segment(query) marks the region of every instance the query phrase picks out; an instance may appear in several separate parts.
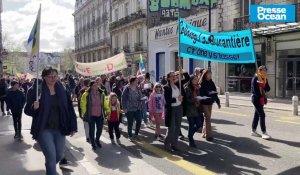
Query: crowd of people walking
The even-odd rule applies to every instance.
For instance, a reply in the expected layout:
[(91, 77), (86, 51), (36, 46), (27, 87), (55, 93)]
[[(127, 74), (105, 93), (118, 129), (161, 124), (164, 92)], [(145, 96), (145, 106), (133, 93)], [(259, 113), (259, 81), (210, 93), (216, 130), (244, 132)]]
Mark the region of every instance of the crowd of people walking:
[[(29, 80), (5, 78), (0, 79), (0, 98), (2, 115), (12, 115), (15, 132), (14, 139), (22, 139), (22, 113), (25, 105), (24, 113), (32, 117), (31, 134), (40, 146), (45, 157), (47, 175), (52, 175), (56, 173), (56, 164), (64, 158), (65, 142), (65, 136), (73, 136), (77, 131), (77, 119), (73, 103), (78, 105), (79, 116), (83, 121), (86, 141), (90, 143), (93, 150), (102, 148), (100, 140), (105, 122), (107, 125), (110, 139), (112, 144), (120, 143), (121, 132), (119, 126), (122, 122), (127, 121), (127, 137), (131, 141), (139, 140), (139, 135), (142, 123), (144, 122), (144, 126), (155, 127), (153, 138), (164, 142), (165, 149), (172, 152), (178, 150), (178, 139), (183, 136), (181, 129), (182, 118), (186, 115), (188, 123), (188, 136), (189, 146), (193, 148), (197, 147), (194, 139), (195, 133), (200, 132), (206, 141), (214, 141), (214, 135), (211, 125), (211, 120), (214, 102), (221, 109), (221, 105), (216, 87), (212, 79), (212, 72), (208, 69), (195, 68), (194, 73), (190, 75), (182, 70), (176, 72), (170, 71), (166, 77), (162, 77), (159, 82), (151, 82), (149, 73), (142, 75), (125, 77), (121, 74), (117, 75), (86, 78), (78, 78), (68, 75), (60, 79), (57, 70), (50, 67), (43, 70), (41, 79)], [(270, 90), (267, 79), (265, 66), (260, 66), (252, 81), (252, 101), (255, 108), (255, 112), (252, 124), (252, 136), (257, 136), (267, 139), (271, 137), (266, 133), (264, 106), (267, 102), (266, 92)], [(167, 126), (167, 131), (165, 135), (161, 132), (161, 125)], [(259, 120), (262, 131), (262, 136), (256, 130)], [(6, 102), (6, 109), (3, 108)]]

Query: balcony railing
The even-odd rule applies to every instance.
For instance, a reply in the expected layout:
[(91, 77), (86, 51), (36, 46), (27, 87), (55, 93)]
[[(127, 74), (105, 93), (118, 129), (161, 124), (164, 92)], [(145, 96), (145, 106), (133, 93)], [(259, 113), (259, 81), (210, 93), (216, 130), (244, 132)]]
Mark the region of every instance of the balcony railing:
[(120, 52), (119, 48), (114, 48), (113, 51), (114, 55), (121, 53)]
[(248, 29), (257, 28), (259, 27), (259, 23), (251, 23), (250, 20), (250, 16), (241, 16), (243, 17), (235, 18), (234, 21), (234, 27), (233, 25), (234, 30), (243, 30)]
[(130, 53), (130, 45), (124, 45), (123, 48), (124, 52), (126, 53)]
[(135, 49), (135, 51), (143, 51), (143, 43), (141, 42), (139, 43), (135, 43), (134, 47)]
[(110, 40), (111, 39), (105, 38), (107, 39), (102, 39), (99, 41), (97, 41), (93, 43), (83, 47), (79, 48), (75, 50), (76, 53), (85, 51), (101, 46), (109, 46), (111, 45)]
[(112, 30), (123, 25), (130, 23), (139, 19), (146, 18), (146, 13), (144, 11), (140, 10), (138, 12), (132, 13), (132, 14), (120, 19), (117, 21), (110, 23), (109, 27), (110, 29), (111, 30)]

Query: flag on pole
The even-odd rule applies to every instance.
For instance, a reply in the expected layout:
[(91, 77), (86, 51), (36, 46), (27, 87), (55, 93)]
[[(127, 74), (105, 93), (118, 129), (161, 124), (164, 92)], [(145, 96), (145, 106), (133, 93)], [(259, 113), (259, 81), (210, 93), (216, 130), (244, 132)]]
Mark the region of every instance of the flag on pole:
[(145, 69), (145, 66), (142, 54), (140, 54), (139, 67), (139, 71), (142, 75), (146, 70)]
[(29, 71), (33, 72), (37, 72), (38, 70), (38, 64), (37, 64), (39, 56), (40, 38), (40, 32), (41, 14), (41, 4), (40, 6), (36, 20), (30, 34), (28, 39), (27, 42), (26, 48), (28, 52), (29, 58), (30, 56), (29, 67)]

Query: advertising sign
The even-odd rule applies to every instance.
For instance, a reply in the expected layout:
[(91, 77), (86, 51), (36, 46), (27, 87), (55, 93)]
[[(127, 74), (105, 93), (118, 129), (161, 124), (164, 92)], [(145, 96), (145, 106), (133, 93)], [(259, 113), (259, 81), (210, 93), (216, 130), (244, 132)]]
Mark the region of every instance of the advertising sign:
[(250, 10), (250, 22), (295, 22), (296, 20), (295, 5), (251, 5)]
[(180, 52), (180, 57), (218, 62), (233, 63), (253, 63), (256, 61), (252, 35), (251, 30), (247, 30), (231, 32), (217, 33), (211, 33), (195, 27), (188, 23), (188, 22), (181, 18), (179, 22)]

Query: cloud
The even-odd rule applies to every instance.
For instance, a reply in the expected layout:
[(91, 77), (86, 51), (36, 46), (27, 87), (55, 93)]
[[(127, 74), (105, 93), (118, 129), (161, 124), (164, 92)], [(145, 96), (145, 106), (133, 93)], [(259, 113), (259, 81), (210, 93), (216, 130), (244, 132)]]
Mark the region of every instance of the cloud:
[(61, 51), (68, 47), (74, 47), (74, 17), (71, 15), (74, 11), (73, 3), (76, 1), (72, 0), (4, 0), (3, 5), (4, 7), (2, 17), (3, 33), (7, 33), (10, 37), (15, 43), (20, 44), (27, 40), (35, 21), (39, 6), (40, 2), (42, 4), (41, 21), (41, 31), (40, 35), (41, 39), (41, 45), (40, 47), (41, 51), (51, 52), (52, 51)]

